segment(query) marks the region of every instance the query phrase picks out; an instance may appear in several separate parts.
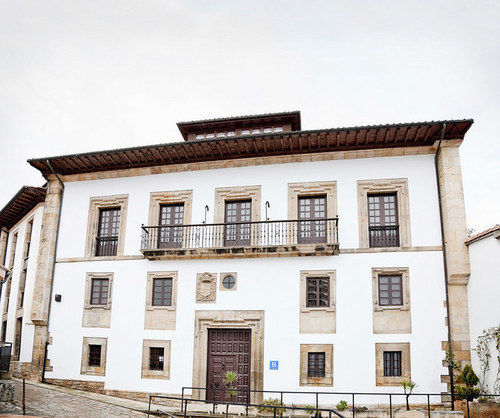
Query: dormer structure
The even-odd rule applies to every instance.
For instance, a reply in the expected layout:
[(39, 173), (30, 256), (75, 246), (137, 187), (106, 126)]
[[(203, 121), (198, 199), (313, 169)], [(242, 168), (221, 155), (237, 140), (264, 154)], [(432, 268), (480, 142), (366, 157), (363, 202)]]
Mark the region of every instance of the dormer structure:
[(223, 138), (277, 133), (297, 131), (301, 131), (301, 124), (300, 111), (292, 111), (290, 112), (272, 113), (221, 118), (200, 120), (187, 122), (178, 122), (177, 125), (185, 141)]

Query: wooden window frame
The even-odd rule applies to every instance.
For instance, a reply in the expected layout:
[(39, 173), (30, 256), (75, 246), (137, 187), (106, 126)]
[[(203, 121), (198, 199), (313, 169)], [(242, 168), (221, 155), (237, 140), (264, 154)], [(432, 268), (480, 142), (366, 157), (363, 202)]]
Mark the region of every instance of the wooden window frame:
[[(411, 359), (410, 342), (402, 342), (400, 343), (375, 343), (376, 379), (376, 386), (386, 386), (399, 387), (402, 380), (411, 380)], [(384, 376), (384, 352), (401, 352), (401, 376)]]
[[(173, 277), (153, 277), (152, 288), (152, 296), (151, 294), (152, 299), (151, 306), (155, 307), (159, 307), (171, 306), (172, 302), (173, 281)], [(166, 285), (161, 285), (162, 291), (160, 292), (161, 304), (155, 304), (155, 286), (156, 282), (161, 280), (162, 281), (166, 281), (166, 283), (170, 282), (170, 286)], [(169, 301), (166, 295), (165, 288), (167, 288), (170, 287), (170, 296)]]
[(150, 193), (150, 201), (148, 217), (148, 225), (153, 226), (159, 226), (160, 207), (161, 205), (182, 204), (184, 205), (183, 218), (183, 225), (187, 225), (191, 224), (192, 209), (193, 201), (193, 189), (187, 189), (185, 190), (159, 191)]
[[(84, 337), (83, 340), (82, 350), (81, 367), (81, 371), (80, 371), (82, 375), (105, 376), (106, 365), (107, 349), (107, 338), (88, 337)], [(90, 345), (101, 345), (101, 357), (100, 366), (89, 366)]]
[[(331, 283), (330, 277), (315, 277), (308, 276), (306, 279), (306, 308), (313, 308), (330, 307), (330, 281)], [(320, 305), (322, 299), (321, 296), (321, 292), (319, 289), (319, 283), (324, 280), (328, 281), (327, 282), (327, 286), (326, 305)], [(315, 297), (315, 305), (311, 305), (309, 296), (310, 294), (309, 288), (311, 280), (312, 281), (316, 282)]]
[[(336, 270), (304, 270), (300, 272), (301, 284), (301, 300), (300, 302), (301, 312), (320, 311), (335, 312), (336, 296)], [(312, 278), (329, 279), (329, 301), (328, 306), (323, 306), (311, 307), (307, 306), (307, 279)]]
[[(359, 248), (370, 248), (374, 251), (380, 248), (407, 248), (411, 246), (410, 210), (409, 205), (408, 178), (398, 178), (394, 179), (357, 180), (358, 214), (359, 242)], [(377, 247), (371, 248), (369, 241), (368, 199), (368, 194), (385, 194), (387, 193), (396, 193), (397, 197), (398, 218), (399, 230), (399, 247)]]
[[(367, 194), (369, 236), (369, 244), (370, 248), (396, 248), (400, 247), (400, 231), (397, 192), (389, 192), (385, 193), (371, 193)], [(385, 208), (381, 209), (380, 206), (386, 204), (382, 201), (384, 197), (393, 197), (394, 199), (395, 221), (393, 225), (386, 225), (387, 216), (386, 218)], [(371, 232), (371, 228), (392, 228), (396, 230), (396, 234), (394, 236), (390, 236), (387, 232), (382, 229), (380, 232), (384, 231), (387, 234), (383, 237), (377, 239), (385, 244), (389, 244), (391, 240), (398, 245), (377, 245), (376, 239), (374, 238), (372, 243)], [(379, 207), (378, 214), (380, 218), (379, 224), (383, 221), (384, 225), (371, 225), (370, 199), (377, 198)]]
[(402, 351), (383, 351), (384, 373), (384, 377), (400, 377), (402, 372)]
[[(156, 379), (170, 379), (171, 351), (171, 340), (164, 340), (144, 339), (143, 342), (142, 365), (141, 370), (141, 378)], [(150, 370), (150, 348), (163, 348), (164, 352), (164, 358), (163, 363), (164, 365), (163, 370)]]
[[(324, 352), (308, 352), (308, 378), (312, 378), (317, 377), (321, 378), (325, 377), (325, 373), (326, 353)], [(313, 370), (312, 366), (313, 362), (315, 366)], [(318, 366), (322, 364), (322, 369)]]
[[(97, 306), (101, 307), (103, 306), (107, 306), (108, 302), (108, 297), (110, 293), (109, 288), (110, 282), (108, 277), (93, 277), (89, 280), (91, 280), (90, 290), (89, 305), (93, 307)], [(98, 303), (93, 303), (95, 287), (97, 282), (101, 283), (99, 286), (100, 288), (98, 298)], [(103, 282), (107, 282), (107, 286), (108, 288), (105, 297), (102, 288)], [(103, 299), (105, 301), (103, 304)]]
[[(313, 386), (332, 387), (334, 382), (334, 348), (333, 344), (300, 344), (300, 375), (299, 386)], [(309, 353), (324, 353), (325, 358), (324, 373), (324, 377), (309, 377)]]
[[(403, 306), (404, 303), (403, 298), (403, 280), (402, 275), (399, 274), (383, 275), (378, 274), (378, 296), (379, 306), (383, 307), (394, 306)], [(382, 303), (381, 300), (382, 299), (380, 285), (381, 287), (381, 278), (387, 278), (388, 280), (387, 285), (388, 289), (387, 290), (388, 294), (387, 298), (389, 303)], [(394, 299), (393, 292), (399, 292), (399, 296), (397, 296), (401, 303), (394, 303)], [(392, 278), (399, 278), (398, 283), (393, 282)], [(392, 288), (396, 283), (399, 287), (399, 290)]]
[[(393, 310), (410, 311), (410, 291), (409, 268), (405, 267), (384, 267), (382, 268), (372, 268), (372, 281), (373, 301), (374, 311)], [(402, 296), (402, 305), (380, 305), (379, 292), (379, 276), (401, 276)]]
[[(114, 195), (95, 197), (90, 197), (86, 237), (85, 254), (85, 258), (92, 259), (113, 259), (117, 257), (123, 256), (124, 252), (128, 206), (128, 194), (121, 195)], [(120, 208), (120, 217), (119, 230), (116, 255), (112, 256), (96, 256), (96, 239), (99, 227), (100, 211), (102, 209), (109, 209), (111, 208)]]

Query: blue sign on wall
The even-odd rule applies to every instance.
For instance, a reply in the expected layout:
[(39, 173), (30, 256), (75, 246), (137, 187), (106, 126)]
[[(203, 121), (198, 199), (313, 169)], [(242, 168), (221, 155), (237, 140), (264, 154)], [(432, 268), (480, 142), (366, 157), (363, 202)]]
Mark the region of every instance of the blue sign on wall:
[(279, 361), (270, 361), (270, 367), (269, 365), (270, 370), (278, 370), (279, 368)]

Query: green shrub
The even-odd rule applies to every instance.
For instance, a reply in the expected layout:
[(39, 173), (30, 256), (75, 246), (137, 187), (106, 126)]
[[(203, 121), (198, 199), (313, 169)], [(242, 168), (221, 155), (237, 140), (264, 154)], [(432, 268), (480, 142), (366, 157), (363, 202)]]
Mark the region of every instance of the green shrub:
[(304, 408), (306, 412), (307, 413), (312, 415), (313, 413), (314, 415), (316, 410), (314, 406), (310, 405), (305, 405)]
[(473, 401), (474, 399), (478, 397), (480, 393), (480, 389), (479, 388), (469, 387), (470, 386), (457, 385), (455, 388), (455, 392), (456, 396), (463, 400)]
[(337, 410), (341, 411), (346, 410), (348, 405), (346, 401), (345, 400), (341, 400), (336, 406)]
[(462, 382), (468, 387), (472, 387), (476, 386), (479, 382), (479, 379), (470, 365), (465, 365), (459, 377)]
[(275, 409), (274, 407), (276, 406), (276, 412), (279, 413), (285, 413), (286, 411), (286, 405), (281, 403), (280, 399), (274, 398), (270, 398), (263, 401), (258, 408), (257, 408), (259, 412), (264, 413), (274, 413)]

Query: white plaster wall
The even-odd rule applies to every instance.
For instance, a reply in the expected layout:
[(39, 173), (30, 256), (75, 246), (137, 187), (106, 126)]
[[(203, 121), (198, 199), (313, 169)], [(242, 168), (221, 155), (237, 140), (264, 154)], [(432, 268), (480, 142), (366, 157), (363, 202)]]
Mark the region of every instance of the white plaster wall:
[[(26, 231), (27, 223), (33, 218), (33, 223), (29, 257), (23, 305), (23, 323), (21, 339), (21, 346), (20, 361), (25, 362), (30, 362), (32, 358), (32, 351), (34, 335), (34, 325), (30, 319), (34, 285), (40, 241), (42, 220), (43, 216), (43, 205), (39, 205), (31, 211), (9, 231), (6, 263), (10, 263), (10, 258), (13, 236), (18, 233), (16, 248), (16, 254), (12, 274), (12, 281), (10, 294), (9, 307), (7, 315), (7, 326), (6, 341), (15, 342), (16, 311), (19, 289), (19, 284), (23, 261), (23, 256), (25, 245)], [(5, 300), (6, 283), (2, 287), (2, 294), (0, 300), (0, 309), (3, 314)]]
[[(46, 376), (52, 378), (105, 381), (106, 388), (152, 392), (180, 393), (180, 387), (192, 385), (194, 310), (199, 309), (265, 309), (265, 389), (318, 390), (299, 386), (299, 347), (301, 343), (334, 343), (334, 390), (378, 391), (399, 390), (375, 386), (375, 342), (411, 342), (412, 379), (418, 383), (420, 391), (441, 392), (447, 388), (439, 380), (443, 372), (441, 342), (446, 339), (442, 255), (440, 251), (355, 254), (323, 257), (151, 261), (143, 260), (57, 263), (53, 294), (62, 294), (62, 303), (52, 303), (50, 326), (53, 343), (49, 348), (49, 357), (55, 369)], [(358, 248), (358, 217), (356, 180), (408, 177), (412, 242), (413, 246), (440, 246), (439, 220), (433, 156), (415, 156), (272, 165), (163, 174), (151, 176), (66, 183), (57, 258), (83, 257), (90, 197), (117, 194), (130, 194), (124, 255), (140, 255), (140, 224), (147, 224), (149, 193), (154, 191), (194, 189), (192, 223), (203, 222), (205, 204), (211, 207), (207, 222), (213, 221), (214, 188), (231, 186), (262, 185), (262, 219), (266, 199), (271, 203), (270, 219), (287, 219), (287, 183), (337, 180), (340, 247)], [(372, 335), (372, 267), (409, 267), (413, 334)], [(299, 271), (335, 269), (337, 273), (337, 333), (333, 335), (299, 335)], [(147, 271), (179, 271), (177, 326), (175, 331), (143, 330)], [(85, 277), (87, 272), (114, 272), (112, 317), (110, 329), (81, 328)], [(142, 340), (146, 339), (172, 339), (171, 380), (140, 379)], [(195, 274), (204, 271), (220, 273), (230, 271), (238, 272), (238, 290), (234, 292), (218, 292), (216, 304), (195, 304)], [(79, 375), (83, 336), (108, 337), (107, 369), (105, 378)], [(280, 360), (280, 371), (269, 371), (269, 360)], [(366, 398), (365, 402), (380, 402), (380, 399)], [(312, 399), (295, 398), (312, 404)]]
[[(469, 318), (471, 341), (471, 348), (475, 348), (477, 344), (477, 338), (486, 330), (491, 327), (500, 325), (500, 305), (499, 301), (500, 291), (500, 240), (490, 236), (470, 244), (469, 249), (471, 268), (471, 274), (468, 285)], [(491, 341), (489, 345), (491, 354), (490, 369), (483, 378), (481, 374), (480, 365), (476, 352), (472, 350), (472, 364), (476, 373), (484, 382), (490, 393), (494, 393), (494, 383), (499, 365), (495, 343)]]

